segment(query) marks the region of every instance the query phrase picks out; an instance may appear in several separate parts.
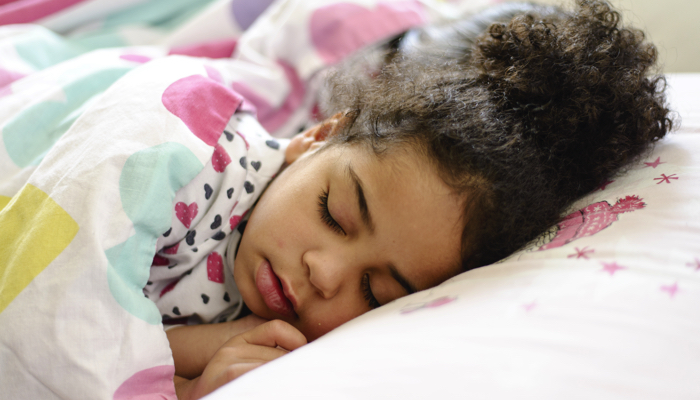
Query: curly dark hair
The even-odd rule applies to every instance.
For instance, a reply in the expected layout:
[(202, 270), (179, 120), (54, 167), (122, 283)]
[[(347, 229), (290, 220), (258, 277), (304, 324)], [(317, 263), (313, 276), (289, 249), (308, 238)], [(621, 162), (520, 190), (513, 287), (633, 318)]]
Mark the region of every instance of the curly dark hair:
[(427, 155), (441, 177), (464, 201), (462, 245), (463, 271), (493, 263), (522, 248), (552, 226), (575, 200), (592, 191), (644, 153), (673, 127), (664, 98), (665, 80), (660, 76), (651, 76), (657, 60), (656, 47), (646, 42), (642, 31), (621, 26), (620, 16), (606, 1), (578, 0), (574, 11), (528, 4), (507, 4), (454, 24), (416, 30), (397, 40), (385, 66), (373, 80), (339, 72), (331, 78), (331, 111), (346, 110), (350, 123), (330, 143), (362, 143), (370, 146), (379, 157), (399, 145), (410, 145)]

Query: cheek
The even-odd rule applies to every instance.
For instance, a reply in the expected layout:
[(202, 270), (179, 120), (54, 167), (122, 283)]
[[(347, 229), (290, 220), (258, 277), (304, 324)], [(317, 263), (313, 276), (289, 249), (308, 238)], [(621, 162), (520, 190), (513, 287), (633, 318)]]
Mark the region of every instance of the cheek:
[(260, 209), (256, 221), (251, 221), (258, 224), (257, 231), (262, 238), (279, 250), (290, 251), (300, 246), (308, 246), (316, 239), (319, 232), (319, 224), (316, 211), (308, 193), (297, 191), (284, 198), (274, 198), (264, 204), (264, 209)]
[(297, 327), (304, 335), (307, 339), (310, 342), (324, 335), (342, 324), (343, 322), (336, 323), (320, 322), (309, 322)]

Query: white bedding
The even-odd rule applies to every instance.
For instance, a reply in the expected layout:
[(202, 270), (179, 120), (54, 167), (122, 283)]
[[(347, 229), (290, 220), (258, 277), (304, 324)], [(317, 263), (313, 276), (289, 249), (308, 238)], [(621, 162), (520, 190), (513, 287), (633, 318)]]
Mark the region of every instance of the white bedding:
[[(669, 76), (671, 107), (679, 111), (681, 127), (623, 175), (578, 202), (571, 210), (574, 216), (553, 241), (542, 241), (496, 265), (469, 271), (433, 289), (402, 298), (350, 322), (305, 347), (253, 371), (209, 395), (208, 399), (326, 398), (331, 399), (439, 398), (444, 399), (700, 399), (700, 186), (700, 73)], [(7, 254), (16, 254), (2, 239), (13, 235), (0, 231), (0, 398), (173, 398), (173, 363), (156, 309), (143, 296), (142, 285), (132, 287), (128, 297), (150, 310), (143, 319), (133, 315), (108, 286), (105, 251), (123, 242), (137, 231), (116, 200), (105, 207), (114, 212), (109, 220), (87, 200), (96, 193), (103, 198), (119, 199), (119, 175), (126, 159), (139, 149), (103, 148), (109, 163), (96, 156), (84, 155), (91, 164), (80, 166), (83, 174), (107, 170), (105, 191), (69, 193), (53, 170), (41, 169), (42, 174), (31, 176), (45, 158), (70, 171), (70, 162), (42, 149), (28, 149), (16, 140), (9, 156), (7, 137), (24, 139), (23, 134), (6, 135), (8, 122), (20, 120), (31, 127), (45, 115), (44, 102), (54, 108), (67, 105), (46, 132), (67, 132), (78, 142), (96, 127), (103, 132), (127, 132), (142, 148), (175, 140), (194, 152), (198, 169), (211, 163), (214, 147), (199, 142), (186, 122), (163, 107), (163, 92), (174, 83), (193, 77), (210, 88), (242, 94), (255, 104), (263, 127), (282, 137), (295, 132), (313, 107), (313, 97), (295, 94), (293, 75), (280, 62), (270, 62), (256, 99), (235, 81), (240, 73), (252, 82), (261, 69), (231, 66), (228, 59), (163, 58), (169, 53), (202, 51), (211, 56), (233, 49), (233, 41), (221, 42), (222, 37), (239, 35), (247, 26), (235, 20), (221, 30), (210, 28), (239, 0), (216, 1), (200, 15), (170, 32), (130, 27), (101, 36), (102, 41), (125, 40), (121, 45), (148, 44), (153, 46), (103, 50), (60, 63), (60, 52), (71, 48), (45, 29), (27, 25), (0, 28), (0, 125), (4, 140), (0, 150), (0, 211), (15, 207), (11, 200), (27, 182), (50, 193), (39, 197), (47, 214), (26, 212), (28, 225), (53, 241), (60, 224), (60, 234), (80, 241), (56, 240), (51, 259), (38, 257), (29, 245), (24, 249), (41, 269), (20, 286), (8, 283)], [(256, 24), (238, 46), (242, 61), (271, 61), (245, 51), (279, 51), (308, 85), (315, 69), (332, 62), (334, 55), (308, 47), (306, 57), (281, 43), (267, 47), (264, 32), (276, 26)], [(60, 30), (85, 16), (90, 4), (107, 4), (102, 0), (85, 0), (71, 12), (45, 17), (45, 25)], [(71, 83), (91, 83), (89, 71), (110, 71), (88, 97), (74, 100)], [(424, 1), (426, 15), (452, 6), (452, 2)], [(76, 265), (65, 257), (87, 254), (100, 265)], [(182, 49), (196, 31), (199, 40), (214, 40), (203, 47)], [(25, 49), (47, 52), (23, 51), (13, 40), (28, 35)], [(145, 132), (161, 132), (165, 125), (171, 135), (148, 137)], [(67, 223), (42, 224), (44, 217), (60, 218)], [(407, 8), (409, 17), (416, 3), (394, 0)], [(489, 2), (482, 0), (461, 2), (473, 8)], [(94, 24), (109, 28), (103, 14)], [(360, 5), (376, 4), (374, 0), (354, 0)], [(238, 108), (225, 109), (227, 121)], [(382, 26), (375, 33), (390, 35)]]

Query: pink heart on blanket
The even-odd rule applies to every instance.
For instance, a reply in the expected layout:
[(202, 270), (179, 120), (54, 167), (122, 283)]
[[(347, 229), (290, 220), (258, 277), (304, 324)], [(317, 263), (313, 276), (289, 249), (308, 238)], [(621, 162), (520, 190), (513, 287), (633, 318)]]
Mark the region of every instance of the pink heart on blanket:
[(219, 58), (230, 58), (236, 47), (237, 43), (237, 39), (222, 39), (220, 40), (214, 40), (202, 43), (198, 43), (193, 45), (178, 46), (171, 49), (168, 54), (171, 55), (185, 55), (195, 57), (204, 57), (216, 59)]
[(3, 87), (25, 76), (24, 74), (19, 73), (7, 70), (0, 68), (0, 87)]
[(193, 75), (178, 80), (170, 85), (164, 92), (162, 96), (163, 105), (174, 115), (182, 120), (189, 129), (199, 138), (211, 147), (216, 145), (228, 122), (242, 102), (242, 97), (232, 90), (220, 84), (211, 78), (198, 75)]
[(215, 68), (208, 65), (204, 65), (204, 67), (206, 71), (209, 78), (217, 82), (218, 83), (223, 84), (224, 82), (223, 78), (220, 72)]
[(10, 86), (8, 86), (0, 88), (0, 98), (3, 97), (11, 95), (13, 93)]
[(207, 259), (207, 274), (208, 280), (213, 282), (220, 283), (224, 283), (223, 257), (217, 252), (212, 252)]
[(151, 61), (151, 57), (135, 54), (124, 54), (120, 56), (120, 60), (121, 59), (128, 61), (139, 63), (145, 63)]
[(195, 218), (198, 212), (198, 206), (196, 202), (194, 202), (188, 205), (183, 202), (178, 202), (175, 206), (175, 210), (176, 216), (185, 227), (189, 229), (193, 219)]
[(346, 3), (338, 3), (318, 8), (311, 17), (310, 27), (311, 39), (319, 54), (326, 63), (331, 64), (341, 60), (351, 53), (365, 46), (398, 34), (422, 23), (426, 20), (423, 6), (416, 1), (400, 1), (388, 3), (380, 3), (371, 10), (356, 4)]
[[(136, 399), (145, 400), (178, 400), (173, 383), (173, 377), (175, 373), (175, 367), (171, 365), (162, 365), (140, 371), (134, 374), (121, 384), (118, 389), (114, 392), (112, 400), (132, 400)], [(167, 345), (165, 349), (167, 352)]]

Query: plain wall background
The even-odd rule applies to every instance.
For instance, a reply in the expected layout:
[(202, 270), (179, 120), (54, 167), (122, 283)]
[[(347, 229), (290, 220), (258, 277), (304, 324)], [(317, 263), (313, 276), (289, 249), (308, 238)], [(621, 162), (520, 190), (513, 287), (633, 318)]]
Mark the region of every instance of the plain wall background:
[[(623, 21), (643, 30), (647, 33), (648, 37), (657, 47), (662, 68), (662, 72), (700, 72), (700, 0), (609, 0), (623, 16)], [(562, 5), (570, 9), (574, 3), (574, 0), (530, 0), (539, 3)]]

